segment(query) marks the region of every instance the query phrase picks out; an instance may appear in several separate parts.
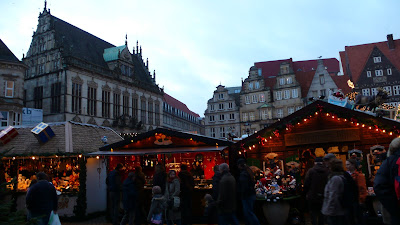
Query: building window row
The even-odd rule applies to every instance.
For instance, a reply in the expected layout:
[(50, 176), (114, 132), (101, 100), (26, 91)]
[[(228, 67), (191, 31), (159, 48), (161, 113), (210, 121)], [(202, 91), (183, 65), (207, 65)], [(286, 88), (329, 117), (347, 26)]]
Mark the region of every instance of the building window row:
[[(388, 96), (396, 95), (400, 95), (400, 85), (396, 85), (394, 86), (386, 86), (382, 88), (388, 93)], [(361, 94), (365, 96), (376, 96), (376, 95), (378, 92), (377, 88), (364, 88), (366, 89), (362, 89)], [(393, 88), (393, 93), (392, 91)]]
[[(245, 104), (248, 104), (261, 102), (265, 102), (265, 95), (263, 94), (255, 94), (253, 95), (246, 95), (245, 98)], [(250, 98), (251, 96), (251, 100), (250, 102)]]
[(276, 100), (282, 100), (282, 98), (284, 99), (297, 98), (299, 97), (298, 93), (298, 89), (294, 89), (290, 90), (278, 91), (275, 92), (275, 96)]
[[(375, 70), (374, 72), (376, 77), (377, 76), (383, 76), (384, 74), (384, 70), (382, 69), (378, 69), (380, 70)], [(386, 75), (392, 75), (392, 70), (393, 69), (390, 68), (386, 69)], [(367, 77), (372, 77), (372, 73), (371, 71), (367, 71)]]

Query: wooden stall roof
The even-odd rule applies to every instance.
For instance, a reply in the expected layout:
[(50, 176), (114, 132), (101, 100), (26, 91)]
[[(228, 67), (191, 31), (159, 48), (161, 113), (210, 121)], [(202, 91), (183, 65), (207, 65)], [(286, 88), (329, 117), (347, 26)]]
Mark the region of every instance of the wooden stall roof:
[(54, 132), (55, 136), (45, 143), (40, 143), (35, 137), (31, 131), (35, 126), (16, 126), (15, 128), (19, 134), (13, 139), (5, 145), (0, 145), (0, 152), (8, 151), (4, 156), (20, 156), (64, 154), (83, 153), (98, 151), (99, 148), (105, 144), (101, 141), (102, 136), (107, 136), (109, 142), (116, 142), (122, 140), (122, 137), (110, 128), (70, 121), (68, 122), (48, 123), (51, 128)]
[(88, 155), (96, 156), (97, 155), (103, 155), (107, 156), (108, 155), (112, 156), (133, 155), (145, 155), (143, 154), (151, 155), (160, 154), (181, 153), (186, 153), (203, 152), (220, 151), (226, 148), (228, 146), (206, 146), (204, 147), (191, 147), (169, 148), (165, 148), (143, 149), (126, 150), (114, 151), (100, 151), (89, 153)]
[[(270, 151), (277, 149), (283, 150), (282, 148), (296, 145), (296, 143), (291, 142), (290, 138), (295, 139), (296, 137), (290, 135), (302, 134), (304, 138), (313, 134), (323, 135), (323, 131), (328, 135), (337, 135), (336, 139), (345, 142), (350, 142), (358, 139), (363, 145), (382, 144), (389, 144), (392, 139), (400, 135), (400, 123), (395, 120), (383, 117), (377, 117), (374, 113), (348, 109), (322, 101), (318, 100), (307, 106), (265, 128), (250, 136), (230, 146), (230, 149), (243, 150), (247, 150), (251, 147), (260, 144), (263, 139), (265, 142), (264, 148), (268, 147)], [(297, 145), (306, 144), (302, 139)], [(321, 140), (321, 143), (326, 143), (330, 140)], [(320, 116), (319, 119), (316, 119), (317, 112)], [(311, 137), (310, 139), (319, 139)]]
[(235, 143), (231, 141), (213, 138), (191, 133), (182, 132), (174, 130), (162, 128), (159, 128), (146, 132), (125, 140), (101, 147), (99, 150), (103, 152), (102, 155), (108, 150), (110, 155), (123, 154), (153, 154), (150, 152), (155, 152), (154, 154), (178, 152), (183, 152), (204, 151), (219, 151)]

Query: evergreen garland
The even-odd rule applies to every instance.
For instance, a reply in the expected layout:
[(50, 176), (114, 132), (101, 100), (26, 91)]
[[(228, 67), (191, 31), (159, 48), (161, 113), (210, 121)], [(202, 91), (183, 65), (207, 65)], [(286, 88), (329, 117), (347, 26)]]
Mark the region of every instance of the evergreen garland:
[(77, 202), (74, 208), (74, 212), (75, 216), (79, 219), (81, 219), (85, 218), (86, 214), (87, 203), (86, 188), (87, 170), (86, 163), (87, 161), (85, 157), (83, 157), (79, 159), (79, 166), (80, 170), (79, 177), (79, 190), (77, 200)]

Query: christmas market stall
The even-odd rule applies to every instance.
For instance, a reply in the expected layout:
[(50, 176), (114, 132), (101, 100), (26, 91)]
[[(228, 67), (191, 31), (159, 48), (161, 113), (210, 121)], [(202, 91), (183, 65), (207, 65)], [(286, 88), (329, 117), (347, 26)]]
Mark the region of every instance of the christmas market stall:
[(124, 164), (124, 173), (122, 177), (125, 178), (129, 172), (134, 171), (136, 167), (141, 166), (146, 178), (145, 188), (148, 193), (148, 201), (150, 203), (152, 182), (156, 164), (160, 164), (165, 167), (166, 173), (170, 170), (175, 170), (179, 176), (181, 164), (186, 164), (190, 173), (194, 176), (195, 183), (193, 201), (193, 215), (198, 216), (202, 215), (201, 204), (201, 200), (206, 193), (210, 193), (212, 187), (213, 167), (218, 164), (224, 163), (229, 161), (227, 151), (222, 150), (229, 146), (234, 143), (233, 142), (190, 133), (181, 132), (162, 128), (157, 129), (128, 138), (122, 141), (105, 146), (100, 148), (100, 151), (89, 154), (93, 156), (98, 156), (107, 160), (107, 170), (108, 172), (114, 169), (118, 163)]
[[(278, 212), (286, 215), (285, 223), (289, 212), (290, 205), (292, 205), (291, 213), (302, 208), (295, 205), (302, 201), (289, 201), (300, 197), (301, 186), (307, 171), (314, 165), (315, 157), (322, 157), (331, 152), (338, 158), (342, 160), (345, 168), (346, 159), (353, 158), (357, 160), (360, 169), (365, 175), (370, 196), (374, 196), (373, 187), (374, 175), (385, 157), (385, 151), (392, 140), (400, 135), (400, 123), (394, 120), (377, 116), (375, 113), (353, 110), (318, 100), (288, 116), (229, 147), (229, 154), (233, 164), (239, 157), (245, 157), (249, 165), (260, 169), (259, 181), (256, 188), (258, 200), (263, 202), (263, 211), (268, 220), (285, 218), (283, 215), (276, 217)], [(273, 224), (282, 224), (282, 222), (272, 221), (268, 221)], [(377, 202), (373, 197), (369, 197), (369, 201)], [(280, 207), (272, 207), (271, 204)]]
[(1, 157), (0, 169), (3, 180), (7, 181), (8, 197), (16, 200), (17, 205), (17, 209), (25, 210), (25, 196), (28, 189), (32, 185), (37, 181), (35, 174), (38, 172), (45, 172), (49, 177), (49, 181), (53, 183), (59, 196), (58, 210), (59, 216), (85, 216), (86, 214), (106, 210), (106, 198), (100, 196), (106, 196), (106, 191), (105, 180), (100, 179), (106, 175), (105, 163), (95, 157), (89, 158), (84, 154), (96, 151), (100, 147), (105, 145), (104, 141), (116, 142), (122, 139), (119, 135), (109, 128), (88, 124), (84, 124), (70, 121), (69, 122), (49, 123), (41, 123), (34, 127), (20, 126), (14, 127), (10, 126), (0, 132), (0, 159)]

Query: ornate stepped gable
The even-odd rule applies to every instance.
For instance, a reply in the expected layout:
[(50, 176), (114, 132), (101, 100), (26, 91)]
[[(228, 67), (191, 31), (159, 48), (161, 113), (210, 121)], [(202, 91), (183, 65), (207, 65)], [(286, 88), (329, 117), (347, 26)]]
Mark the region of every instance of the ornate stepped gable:
[[(34, 34), (30, 48), (24, 61), (28, 65), (35, 70), (37, 64), (42, 64), (52, 60), (60, 60), (58, 68), (73, 66), (100, 74), (118, 79), (121, 74), (121, 70), (111, 70), (103, 57), (104, 50), (117, 47), (87, 32), (64, 21), (50, 14), (50, 10), (45, 9), (39, 16), (39, 22), (37, 30)], [(152, 92), (161, 94), (162, 90), (155, 84), (155, 79), (148, 70), (148, 65), (143, 62), (141, 49), (137, 47), (137, 51), (128, 57), (124, 57), (125, 61), (129, 57), (133, 69), (133, 74), (131, 82), (134, 85)], [(36, 72), (31, 72), (28, 78), (43, 74), (50, 71), (40, 72), (39, 68)], [(59, 53), (59, 58), (52, 56), (56, 53)], [(117, 59), (122, 61), (122, 58)], [(124, 47), (127, 48), (126, 44)]]

